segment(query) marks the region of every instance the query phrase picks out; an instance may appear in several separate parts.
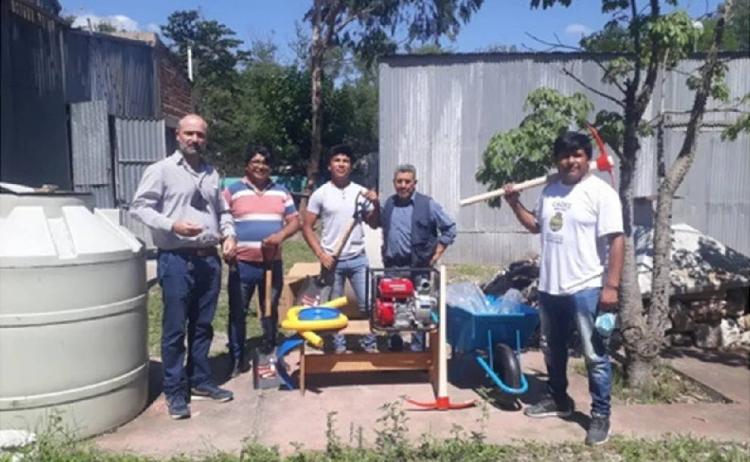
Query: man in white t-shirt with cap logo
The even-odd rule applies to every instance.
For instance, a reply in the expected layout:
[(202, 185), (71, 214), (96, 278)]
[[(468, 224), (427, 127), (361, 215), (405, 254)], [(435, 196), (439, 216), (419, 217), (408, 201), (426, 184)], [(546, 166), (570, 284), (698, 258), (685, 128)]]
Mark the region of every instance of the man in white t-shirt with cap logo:
[(528, 417), (567, 417), (574, 411), (574, 403), (567, 393), (567, 377), (568, 342), (573, 325), (579, 334), (588, 371), (589, 388), (592, 396), (591, 421), (585, 441), (589, 446), (607, 442), (610, 426), (612, 369), (607, 351), (607, 342), (594, 328), (596, 316), (601, 312), (612, 312), (618, 310), (618, 292), (623, 264), (624, 250), (622, 207), (617, 193), (610, 185), (588, 171), (592, 154), (592, 145), (588, 136), (575, 132), (566, 132), (555, 140), (553, 153), (559, 176), (544, 188), (533, 212), (523, 206), (512, 184), (505, 186), (505, 199), (522, 225), (531, 232), (541, 234), (541, 251), (539, 285), (540, 314), (543, 334), (546, 340), (545, 359), (548, 371), (548, 396), (524, 410)]

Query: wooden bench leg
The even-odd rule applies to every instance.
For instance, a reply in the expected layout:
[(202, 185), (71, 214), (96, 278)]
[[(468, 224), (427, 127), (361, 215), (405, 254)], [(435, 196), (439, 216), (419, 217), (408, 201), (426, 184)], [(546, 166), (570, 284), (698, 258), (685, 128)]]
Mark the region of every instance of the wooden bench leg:
[(300, 348), (300, 356), (299, 363), (300, 361), (299, 376), (299, 384), (300, 392), (304, 397), (305, 391), (305, 343), (303, 342)]

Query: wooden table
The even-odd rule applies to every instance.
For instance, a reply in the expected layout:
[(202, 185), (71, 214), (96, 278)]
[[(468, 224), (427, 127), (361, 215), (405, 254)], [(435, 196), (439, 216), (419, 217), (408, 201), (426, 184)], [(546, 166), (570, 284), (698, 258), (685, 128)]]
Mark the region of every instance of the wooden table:
[[(438, 349), (432, 347), (438, 343), (437, 331), (428, 332), (429, 341), (424, 352), (380, 352), (376, 353), (348, 352), (343, 354), (325, 353), (307, 353), (304, 343), (300, 350), (299, 388), (301, 393), (305, 393), (305, 384), (307, 375), (355, 372), (403, 371), (427, 371), (433, 386), (437, 392), (438, 368)], [(349, 321), (349, 325), (338, 333), (346, 335), (365, 335), (371, 333), (368, 320), (359, 321)]]

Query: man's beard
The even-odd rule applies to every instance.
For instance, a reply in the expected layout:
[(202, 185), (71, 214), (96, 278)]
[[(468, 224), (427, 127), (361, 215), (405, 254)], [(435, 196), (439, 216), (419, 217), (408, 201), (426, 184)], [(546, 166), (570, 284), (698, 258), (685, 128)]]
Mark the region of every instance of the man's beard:
[(205, 145), (201, 145), (197, 144), (191, 145), (185, 144), (187, 145), (180, 145), (180, 149), (184, 154), (193, 155), (200, 155), (204, 154), (206, 150)]

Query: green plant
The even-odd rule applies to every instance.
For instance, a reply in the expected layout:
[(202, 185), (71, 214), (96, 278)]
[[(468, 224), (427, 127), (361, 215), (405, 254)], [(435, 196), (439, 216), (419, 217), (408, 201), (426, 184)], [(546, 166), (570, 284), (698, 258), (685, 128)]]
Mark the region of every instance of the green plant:
[(336, 432), (335, 427), (335, 417), (337, 412), (333, 411), (326, 414), (326, 454), (334, 457), (340, 454), (342, 450), (342, 444), (340, 438)]
[(394, 402), (386, 403), (379, 408), (384, 414), (376, 420), (379, 427), (375, 432), (376, 433), (375, 446), (384, 454), (388, 454), (401, 459), (406, 453), (409, 446), (407, 437), (408, 435), (408, 418), (399, 400)]

